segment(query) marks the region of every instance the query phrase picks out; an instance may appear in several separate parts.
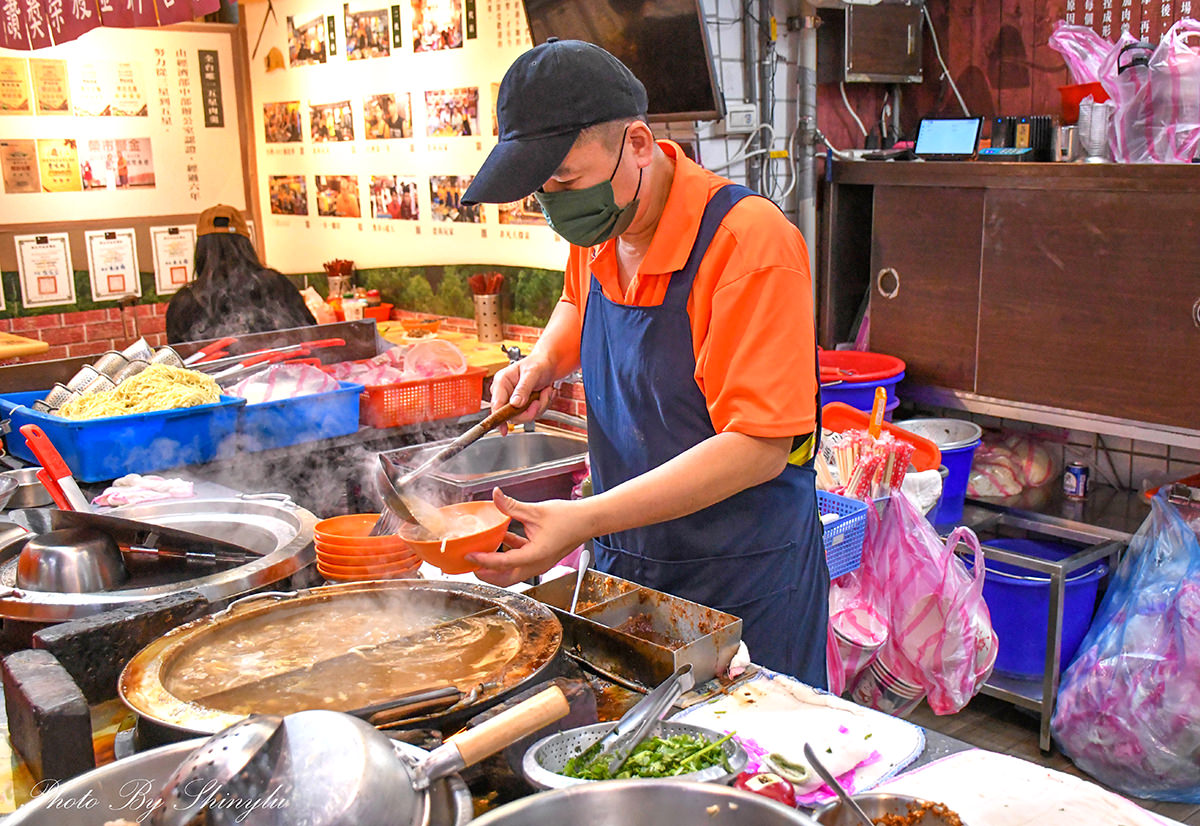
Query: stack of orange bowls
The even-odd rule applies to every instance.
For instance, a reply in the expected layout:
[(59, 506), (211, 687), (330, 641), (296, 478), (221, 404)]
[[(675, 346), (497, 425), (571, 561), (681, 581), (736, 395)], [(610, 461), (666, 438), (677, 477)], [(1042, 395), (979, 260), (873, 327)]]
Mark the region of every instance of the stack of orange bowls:
[(345, 582), (416, 577), (422, 561), (401, 538), (395, 535), (373, 536), (368, 535), (380, 514), (351, 514), (322, 520), (314, 527), (314, 543), (316, 551), (318, 572), (328, 581)]

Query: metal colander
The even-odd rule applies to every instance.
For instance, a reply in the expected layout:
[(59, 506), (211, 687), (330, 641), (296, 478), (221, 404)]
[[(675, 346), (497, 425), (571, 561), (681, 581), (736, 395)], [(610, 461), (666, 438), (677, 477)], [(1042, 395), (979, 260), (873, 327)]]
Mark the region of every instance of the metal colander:
[[(583, 752), (604, 737), (613, 727), (613, 723), (600, 723), (559, 732), (538, 741), (525, 752), (522, 764), (523, 775), (530, 784), (543, 790), (594, 782), (570, 777), (560, 774), (570, 759)], [(732, 737), (721, 745), (729, 768), (714, 766), (698, 771), (677, 776), (671, 779), (707, 782), (728, 783), (744, 769), (748, 760), (747, 751)], [(711, 741), (719, 740), (724, 734), (707, 728), (679, 722), (662, 721), (646, 735), (668, 737), (679, 734), (699, 735)]]

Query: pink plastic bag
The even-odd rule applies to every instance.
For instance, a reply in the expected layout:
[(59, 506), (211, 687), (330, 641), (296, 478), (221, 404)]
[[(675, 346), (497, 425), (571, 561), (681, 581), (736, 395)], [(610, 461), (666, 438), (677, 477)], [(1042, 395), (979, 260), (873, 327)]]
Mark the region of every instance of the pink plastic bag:
[[(878, 550), (884, 559), (879, 587), (886, 590), (886, 606), (889, 635), (886, 647), (887, 671), (901, 682), (924, 688), (930, 706), (937, 715), (958, 712), (974, 696), (992, 671), (997, 651), (997, 641), (982, 594), (985, 566), (978, 539), (969, 528), (958, 528), (943, 542), (930, 524), (902, 493), (895, 491), (879, 528)], [(974, 571), (969, 573), (953, 551), (961, 541), (974, 552)]]
[(1159, 162), (1172, 163), (1190, 163), (1200, 149), (1200, 51), (1192, 44), (1200, 38), (1200, 21), (1184, 17), (1171, 27), (1157, 47), (1137, 42), (1125, 33), (1101, 68), (1101, 81), (1115, 104), (1110, 130), (1110, 142), (1114, 160), (1127, 163)]
[(1049, 40), (1049, 45), (1060, 53), (1069, 70), (1074, 83), (1079, 84), (1099, 81), (1100, 66), (1112, 48), (1112, 44), (1089, 27), (1069, 24), (1059, 20)]

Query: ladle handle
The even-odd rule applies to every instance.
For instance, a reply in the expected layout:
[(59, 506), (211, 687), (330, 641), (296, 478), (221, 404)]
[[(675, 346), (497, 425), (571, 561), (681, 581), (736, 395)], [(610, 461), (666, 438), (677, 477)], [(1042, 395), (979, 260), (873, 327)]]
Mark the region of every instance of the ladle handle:
[(503, 424), (526, 409), (539, 396), (533, 396), (521, 406), (515, 406), (510, 403), (493, 412), (459, 436), (415, 469), (404, 475), (395, 487), (401, 489), (434, 467), (439, 465), (461, 452), (498, 425)]
[(569, 712), (569, 703), (559, 686), (551, 686), (533, 697), (501, 713), (479, 725), (451, 737), (447, 742), (453, 743), (462, 757), (465, 765), (473, 765), (512, 743), (566, 716)]

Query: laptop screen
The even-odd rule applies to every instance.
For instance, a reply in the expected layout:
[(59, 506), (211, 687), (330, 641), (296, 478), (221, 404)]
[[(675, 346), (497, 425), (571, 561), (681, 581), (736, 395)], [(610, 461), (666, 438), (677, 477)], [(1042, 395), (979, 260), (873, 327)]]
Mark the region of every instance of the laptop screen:
[(949, 160), (958, 159), (969, 159), (975, 156), (982, 122), (981, 116), (971, 118), (926, 118), (921, 121), (914, 150), (916, 156), (931, 159)]

